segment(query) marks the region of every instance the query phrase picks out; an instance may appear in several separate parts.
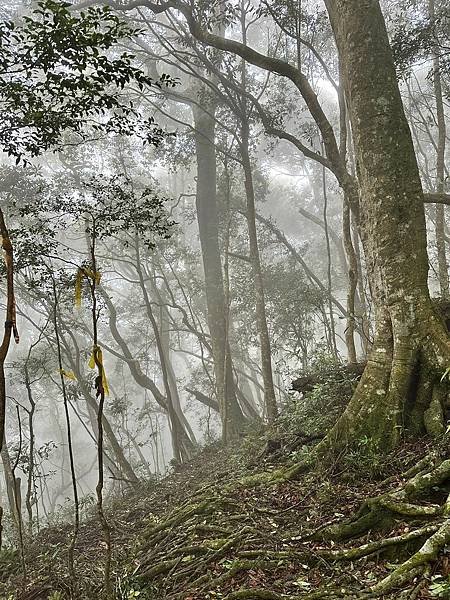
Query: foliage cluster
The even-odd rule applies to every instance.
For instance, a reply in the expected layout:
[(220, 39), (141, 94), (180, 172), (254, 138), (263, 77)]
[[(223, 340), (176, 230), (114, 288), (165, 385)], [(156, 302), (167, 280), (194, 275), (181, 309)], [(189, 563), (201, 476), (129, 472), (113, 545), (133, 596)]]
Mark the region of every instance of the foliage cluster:
[(302, 394), (293, 391), (280, 414), (280, 424), (283, 430), (291, 434), (300, 433), (308, 436), (326, 433), (334, 424), (347, 405), (357, 384), (358, 376), (350, 373), (337, 364), (334, 358), (324, 354), (316, 356), (315, 360), (307, 374), (317, 378), (321, 382), (314, 385), (312, 390)]
[(73, 132), (79, 141), (88, 137), (86, 125), (93, 132), (115, 133), (128, 135), (135, 134), (152, 143), (158, 143), (165, 135), (152, 118), (144, 118), (125, 95), (119, 94), (126, 84), (135, 83), (142, 91), (145, 87), (175, 85), (175, 81), (165, 75), (156, 82), (133, 64), (134, 56), (126, 52), (112, 58), (111, 51), (118, 42), (138, 33), (110, 11), (108, 7), (91, 7), (79, 15), (69, 11), (70, 4), (53, 0), (40, 0), (30, 16), (25, 15), (20, 24), (10, 21), (0, 21), (0, 104), (2, 111), (2, 125), (0, 129), (0, 144), (3, 150), (18, 161), (60, 146), (63, 132)]

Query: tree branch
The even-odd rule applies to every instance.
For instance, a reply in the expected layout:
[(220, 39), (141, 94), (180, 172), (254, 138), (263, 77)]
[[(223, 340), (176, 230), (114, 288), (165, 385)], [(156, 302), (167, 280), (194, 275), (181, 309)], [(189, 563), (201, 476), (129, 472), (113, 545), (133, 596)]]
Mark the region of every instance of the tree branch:
[(442, 193), (443, 194), (437, 193), (424, 193), (424, 203), (430, 203), (450, 205), (450, 194)]

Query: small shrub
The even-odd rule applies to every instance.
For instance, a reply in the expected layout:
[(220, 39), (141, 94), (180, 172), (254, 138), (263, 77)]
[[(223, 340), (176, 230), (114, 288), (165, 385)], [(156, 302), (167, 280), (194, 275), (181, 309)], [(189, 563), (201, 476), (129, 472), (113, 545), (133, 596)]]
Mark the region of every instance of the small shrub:
[(364, 473), (366, 478), (377, 478), (383, 474), (385, 466), (385, 457), (376, 443), (370, 438), (364, 435), (353, 448), (349, 448), (341, 460), (343, 466), (352, 472), (360, 473)]
[(430, 594), (434, 597), (446, 599), (450, 599), (450, 576), (444, 578), (444, 577), (438, 575), (433, 577), (429, 589)]
[(154, 597), (151, 594), (147, 586), (144, 588), (144, 584), (136, 579), (131, 572), (130, 574), (125, 573), (117, 578), (116, 589), (116, 594), (117, 600), (153, 600)]
[(279, 420), (279, 424), (282, 430), (289, 434), (298, 434), (311, 435), (324, 433), (331, 428), (345, 409), (356, 387), (359, 377), (355, 374), (344, 369), (342, 365), (327, 357), (322, 357), (314, 363), (313, 369), (302, 375), (317, 381), (312, 390), (302, 394), (293, 392), (284, 407)]

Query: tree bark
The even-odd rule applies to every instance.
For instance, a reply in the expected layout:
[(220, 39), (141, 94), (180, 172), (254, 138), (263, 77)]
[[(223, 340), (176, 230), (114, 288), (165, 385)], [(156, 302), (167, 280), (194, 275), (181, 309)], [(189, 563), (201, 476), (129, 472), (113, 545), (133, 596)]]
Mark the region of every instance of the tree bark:
[(424, 406), (418, 410), (417, 372), (422, 368), (428, 383), (436, 383), (450, 362), (450, 342), (445, 326), (432, 305), (427, 286), (428, 265), (423, 192), (409, 127), (404, 113), (384, 19), (377, 0), (325, 0), (339, 52), (354, 138), (360, 188), (359, 225), (366, 258), (369, 280), (376, 311), (376, 325), (374, 345), (361, 381), (346, 411), (328, 437), (327, 444), (356, 441), (366, 435), (385, 450), (396, 446), (404, 430), (424, 431)]
[[(445, 186), (445, 163), (446, 129), (440, 67), (440, 61), (439, 56), (436, 52), (433, 57), (433, 83), (435, 95), (436, 109), (436, 117), (438, 129), (438, 136), (436, 152), (436, 192), (443, 195)], [(441, 295), (444, 299), (449, 297), (449, 282), (446, 255), (445, 230), (445, 208), (443, 204), (438, 204), (434, 207), (435, 213), (435, 230), (438, 264), (438, 272)], [(435, 4), (434, 0), (428, 0), (430, 21), (434, 24), (435, 18)]]
[(241, 154), (244, 176), (247, 204), (246, 218), (248, 227), (249, 243), (249, 252), (251, 260), (255, 299), (256, 323), (260, 342), (261, 368), (264, 386), (264, 404), (268, 422), (273, 424), (278, 414), (273, 378), (270, 338), (268, 328), (266, 314), (264, 285), (260, 258), (256, 225), (256, 218), (255, 197), (252, 170), (249, 153), (249, 125), (245, 116), (241, 128)]
[(355, 302), (358, 280), (358, 266), (356, 253), (353, 244), (351, 233), (351, 219), (350, 206), (346, 197), (344, 197), (343, 212), (343, 239), (346, 252), (348, 267), (348, 277), (347, 300), (346, 309), (347, 307), (347, 320), (345, 332), (345, 338), (347, 350), (347, 359), (349, 364), (356, 364), (357, 360), (357, 356), (354, 336), (355, 332)]
[(2, 241), (2, 248), (4, 252), (4, 257), (6, 276), (6, 310), (3, 337), (0, 346), (0, 451), (2, 447), (5, 430), (6, 408), (6, 392), (5, 369), (5, 362), (9, 351), (11, 336), (13, 334), (16, 343), (20, 342), (16, 324), (16, 308), (14, 290), (14, 261), (13, 248), (4, 216), (3, 212), (0, 208), (0, 234)]
[(222, 435), (224, 440), (228, 440), (241, 432), (245, 420), (237, 400), (232, 367), (232, 358), (226, 332), (225, 299), (219, 241), (217, 196), (216, 191), (216, 155), (214, 146), (215, 130), (214, 108), (207, 113), (198, 105), (193, 105), (195, 128), (195, 136), (197, 167), (197, 186), (196, 205), (204, 272), (208, 322), (212, 345), (217, 394), (222, 422)]

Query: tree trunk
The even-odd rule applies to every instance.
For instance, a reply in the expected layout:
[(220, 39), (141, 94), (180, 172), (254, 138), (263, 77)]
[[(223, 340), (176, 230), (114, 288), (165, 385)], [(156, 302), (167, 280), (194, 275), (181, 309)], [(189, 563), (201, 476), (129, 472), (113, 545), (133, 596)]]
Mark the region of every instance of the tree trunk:
[[(193, 105), (197, 167), (197, 186), (196, 205), (205, 280), (205, 287), (208, 321), (212, 344), (217, 393), (222, 421), (222, 434), (224, 440), (228, 440), (241, 432), (245, 420), (236, 397), (230, 348), (226, 334), (225, 299), (219, 243), (218, 214), (216, 186), (216, 157), (214, 145), (215, 129), (214, 108), (208, 113), (202, 110), (199, 105)], [(204, 103), (204, 98), (199, 98), (199, 104)]]
[(345, 332), (345, 338), (347, 350), (347, 359), (349, 364), (357, 364), (357, 356), (354, 336), (355, 332), (355, 302), (358, 280), (358, 266), (356, 253), (353, 245), (351, 231), (351, 220), (350, 205), (348, 199), (344, 196), (343, 211), (343, 239), (346, 252), (348, 268), (348, 277), (347, 300), (346, 309), (347, 307), (347, 320)]
[[(333, 304), (331, 300), (332, 292), (332, 259), (330, 243), (330, 239), (328, 225), (328, 199), (326, 179), (326, 171), (325, 167), (322, 167), (322, 185), (323, 207), (323, 218), (326, 247), (327, 265), (327, 290), (328, 310), (331, 350), (336, 362), (339, 357), (337, 348), (335, 323), (333, 308)], [(352, 331), (352, 340), (353, 338), (353, 329)]]
[(169, 381), (168, 366), (168, 357), (165, 353), (161, 336), (161, 332), (157, 321), (154, 315), (148, 294), (141, 265), (138, 242), (136, 239), (135, 253), (136, 251), (136, 269), (139, 279), (141, 288), (144, 298), (147, 315), (150, 321), (155, 339), (160, 363), (163, 382), (166, 398), (171, 436), (173, 455), (174, 460), (178, 463), (191, 458), (191, 454), (183, 454), (182, 436), (179, 418), (175, 409), (172, 393), (172, 388)]
[(255, 199), (252, 170), (249, 153), (249, 129), (247, 117), (243, 118), (241, 130), (241, 156), (243, 168), (247, 203), (246, 217), (248, 226), (249, 244), (249, 252), (251, 261), (255, 298), (256, 324), (260, 342), (261, 368), (264, 386), (264, 404), (268, 422), (273, 424), (278, 414), (273, 378), (270, 338), (268, 328), (266, 314), (264, 285), (259, 251), (256, 224), (256, 218)]
[[(127, 343), (122, 336), (118, 329), (117, 320), (117, 311), (111, 298), (101, 285), (98, 289), (109, 311), (109, 325), (112, 336), (118, 345), (123, 355), (121, 358), (126, 361), (132, 376), (136, 383), (145, 389), (150, 390), (157, 404), (166, 412), (168, 412), (167, 400), (160, 391), (153, 380), (142, 371), (139, 363), (134, 357)], [(180, 442), (186, 455), (194, 451), (194, 446), (182, 420), (179, 419), (176, 413), (171, 416), (177, 421), (177, 427), (180, 438)], [(107, 348), (105, 343), (103, 347)], [(113, 350), (108, 348), (110, 352)]]
[(5, 435), (4, 436), (1, 452), (1, 457), (3, 465), (4, 475), (6, 485), (8, 501), (11, 515), (15, 527), (20, 535), (23, 526), (22, 522), (21, 505), (18, 493), (20, 489), (20, 480), (17, 479), (14, 474)]
[[(170, 387), (171, 395), (175, 411), (180, 422), (182, 423), (194, 446), (197, 446), (197, 440), (188, 420), (184, 414), (181, 405), (181, 401), (178, 389), (177, 377), (171, 360), (170, 339), (170, 317), (166, 302), (156, 284), (154, 276), (150, 277), (148, 271), (144, 270), (151, 288), (152, 295), (159, 306), (160, 314), (159, 324), (162, 346), (167, 367), (168, 382)], [(151, 310), (148, 294), (144, 293), (144, 298), (147, 310)], [(140, 285), (145, 287), (145, 283), (142, 280)]]
[(351, 216), (351, 223), (353, 238), (353, 247), (355, 252), (357, 269), (357, 280), (358, 288), (356, 297), (358, 314), (358, 323), (360, 327), (360, 335), (361, 345), (363, 352), (363, 357), (367, 358), (371, 345), (369, 311), (369, 304), (366, 298), (365, 285), (364, 287), (365, 277), (361, 258), (360, 241), (358, 227), (353, 214)]
[(361, 195), (359, 209), (359, 227), (365, 253), (369, 280), (376, 311), (376, 324), (374, 345), (361, 381), (346, 411), (328, 436), (327, 443), (354, 442), (366, 435), (385, 450), (395, 447), (404, 431), (424, 432), (424, 415), (430, 400), (423, 401), (421, 390), (437, 381), (450, 363), (450, 342), (445, 326), (432, 305), (427, 286), (428, 263), (422, 186), (409, 128), (403, 109), (383, 15), (377, 0), (326, 0), (340, 58), (352, 125)]
[[(437, 51), (433, 58), (433, 81), (436, 105), (436, 117), (438, 129), (438, 136), (436, 154), (436, 193), (443, 194), (445, 190), (445, 161), (446, 131), (445, 116), (443, 100), (440, 66), (440, 60)], [(441, 295), (444, 299), (449, 297), (449, 285), (448, 270), (446, 256), (445, 231), (445, 206), (441, 204), (436, 204), (435, 209), (435, 229), (438, 264), (438, 272)], [(434, 0), (429, 0), (429, 12), (430, 20), (433, 24), (435, 20), (435, 4)]]

